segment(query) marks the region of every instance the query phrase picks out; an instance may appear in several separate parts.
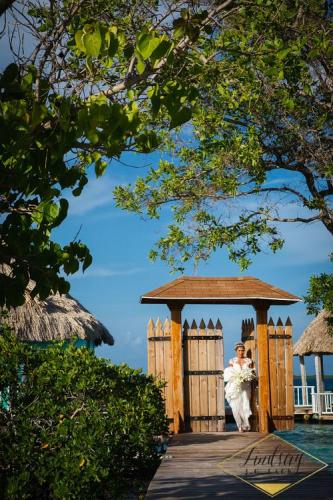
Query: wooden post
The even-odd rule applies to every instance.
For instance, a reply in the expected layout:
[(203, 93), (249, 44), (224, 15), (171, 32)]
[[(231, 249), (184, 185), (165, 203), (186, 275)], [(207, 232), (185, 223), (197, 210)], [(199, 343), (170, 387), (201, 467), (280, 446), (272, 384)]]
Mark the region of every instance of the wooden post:
[[(278, 364), (277, 341), (275, 337), (275, 326), (272, 318), (270, 318), (268, 324), (269, 346), (269, 360), (270, 376), (271, 392), (271, 396), (270, 400), (271, 402), (271, 406), (272, 416), (276, 417), (278, 414), (278, 376), (277, 372)], [(279, 423), (276, 419), (273, 418), (273, 424), (275, 429)]]
[(269, 346), (268, 339), (267, 316), (269, 305), (265, 303), (255, 304), (257, 327), (257, 342), (258, 364), (257, 372), (259, 377), (259, 432), (272, 432), (272, 426), (270, 396), (270, 384), (269, 361)]
[(177, 433), (184, 432), (185, 428), (184, 421), (184, 404), (183, 381), (183, 366), (182, 343), (182, 329), (181, 312), (183, 308), (183, 304), (168, 304), (171, 314), (171, 341), (172, 363), (172, 374), (173, 398), (174, 432)]
[(321, 371), (322, 387), (322, 392), (325, 392), (325, 382), (324, 371), (323, 360), (323, 356), (321, 353), (320, 358)]
[(293, 359), (292, 336), (293, 330), (291, 321), (288, 316), (285, 326), (285, 333), (286, 337), (285, 342), (285, 352), (286, 392), (286, 416), (291, 417), (286, 420), (285, 427), (286, 430), (290, 430), (294, 429), (294, 402), (293, 379)]
[(277, 378), (278, 382), (277, 386), (278, 392), (278, 409), (279, 425), (276, 430), (286, 430), (284, 416), (286, 416), (286, 380), (285, 345), (285, 339), (283, 338), (285, 333), (284, 327), (280, 317), (278, 320), (276, 326), (276, 333), (280, 338), (277, 339)]
[(317, 393), (318, 395), (318, 413), (321, 414), (322, 410), (322, 397), (318, 394), (324, 392), (323, 372), (322, 367), (323, 369), (322, 355), (320, 354), (315, 354), (315, 365)]
[(301, 375), (302, 395), (302, 400), (303, 406), (306, 404), (308, 404), (308, 395), (306, 387), (307, 385), (307, 381), (306, 370), (304, 360), (304, 356), (302, 355), (299, 356), (300, 369)]

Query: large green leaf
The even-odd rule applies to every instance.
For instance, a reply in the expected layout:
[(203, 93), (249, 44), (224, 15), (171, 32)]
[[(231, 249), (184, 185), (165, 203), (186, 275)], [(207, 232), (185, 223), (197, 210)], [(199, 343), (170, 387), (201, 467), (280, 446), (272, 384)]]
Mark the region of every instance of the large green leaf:
[(84, 45), (87, 56), (96, 57), (98, 57), (99, 54), (101, 49), (102, 41), (101, 34), (98, 26), (94, 26), (93, 30), (86, 33), (82, 36), (82, 40)]
[(85, 52), (85, 45), (84, 45), (82, 37), (83, 37), (83, 32), (84, 31), (80, 30), (75, 33), (75, 39), (76, 45), (79, 50), (83, 52)]
[(144, 34), (139, 37), (137, 44), (137, 50), (140, 54), (144, 60), (148, 59), (161, 43), (163, 41), (162, 38), (156, 37), (152, 34), (148, 33), (149, 34)]

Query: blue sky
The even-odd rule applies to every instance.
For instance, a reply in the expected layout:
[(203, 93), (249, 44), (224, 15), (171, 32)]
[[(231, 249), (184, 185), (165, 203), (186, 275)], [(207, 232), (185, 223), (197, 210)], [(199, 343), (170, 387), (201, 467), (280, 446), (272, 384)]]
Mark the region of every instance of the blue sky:
[[(141, 172), (140, 168), (132, 168), (113, 162), (104, 177), (99, 179), (92, 178), (81, 196), (70, 200), (69, 217), (55, 233), (55, 238), (62, 243), (70, 241), (81, 227), (79, 238), (89, 246), (93, 255), (93, 264), (84, 274), (80, 273), (70, 277), (71, 293), (107, 327), (115, 338), (115, 346), (102, 346), (97, 349), (97, 354), (110, 359), (115, 363), (125, 362), (134, 367), (146, 369), (146, 326), (150, 317), (165, 319), (169, 313), (167, 307), (162, 305), (141, 305), (139, 301), (142, 294), (174, 279), (179, 275), (170, 274), (167, 265), (159, 261), (151, 262), (148, 258), (149, 251), (165, 229), (168, 219), (164, 214), (159, 221), (146, 220), (116, 208), (112, 199), (114, 185), (132, 180)], [(274, 255), (267, 250), (257, 255), (247, 272), (241, 273), (238, 266), (228, 261), (225, 251), (218, 252), (206, 263), (201, 263), (195, 273), (199, 276), (254, 276), (299, 296), (306, 294), (310, 274), (330, 271), (327, 257), (331, 250), (331, 236), (320, 223), (307, 224), (280, 224), (280, 230), (286, 241), (284, 248)], [(189, 319), (204, 320), (220, 318), (224, 329), (226, 361), (233, 356), (233, 344), (240, 339), (241, 319), (254, 316), (254, 310), (249, 306), (185, 306), (183, 317)], [(290, 306), (272, 307), (269, 312), (275, 321), (280, 316), (283, 321), (290, 316), (294, 325), (294, 340), (298, 338), (312, 317), (307, 316), (304, 303)], [(157, 163), (160, 156), (156, 153), (148, 156), (138, 155), (124, 156), (125, 162), (137, 166)], [(326, 357), (324, 367), (327, 373), (333, 373), (333, 359)], [(314, 373), (314, 360), (309, 358), (306, 365), (309, 373)], [(186, 275), (194, 275), (193, 265), (186, 268)], [(298, 373), (298, 362), (294, 369)]]

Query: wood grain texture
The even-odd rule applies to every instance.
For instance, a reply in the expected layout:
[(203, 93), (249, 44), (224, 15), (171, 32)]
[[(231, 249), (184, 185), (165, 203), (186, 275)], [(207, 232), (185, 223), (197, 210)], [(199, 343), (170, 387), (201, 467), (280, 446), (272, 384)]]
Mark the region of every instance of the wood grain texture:
[[(247, 433), (225, 432), (219, 433), (190, 433), (180, 434), (173, 437), (162, 462), (148, 488), (145, 500), (168, 499), (209, 499), (221, 498), (237, 500), (248, 498), (255, 500), (267, 500), (268, 496), (252, 486), (245, 483), (233, 475), (239, 473), (238, 461), (231, 458), (229, 466), (222, 468), (221, 464), (228, 458), (232, 457), (237, 451), (251, 446), (258, 441), (266, 438), (267, 434), (252, 432)], [(333, 482), (333, 466), (330, 470), (325, 469), (288, 490), (279, 494), (278, 499), (285, 500), (333, 500), (332, 486)], [(261, 454), (274, 452), (275, 444), (267, 442)], [(310, 467), (305, 460), (304, 470)], [(229, 467), (230, 472), (226, 472)]]
[[(285, 339), (281, 338), (277, 338), (277, 351), (278, 365), (277, 370), (278, 382), (277, 386), (278, 390), (278, 416), (282, 417), (286, 415), (286, 376), (285, 353)], [(280, 317), (277, 322), (276, 331), (276, 335), (281, 336), (285, 334), (283, 324)], [(276, 428), (279, 430), (286, 430), (286, 420), (280, 419), (276, 423)]]
[[(294, 416), (294, 402), (293, 379), (293, 356), (292, 333), (292, 325), (289, 317), (286, 322), (285, 329), (285, 333), (287, 337), (285, 343), (285, 352), (286, 374), (286, 415), (290, 416)], [(294, 429), (294, 419), (290, 419), (286, 421), (286, 430), (290, 430)]]
[(182, 325), (181, 316), (182, 306), (174, 305), (168, 305), (171, 313), (171, 340), (172, 362), (173, 402), (173, 410), (174, 432), (177, 433), (185, 431), (184, 412), (183, 376), (183, 361), (182, 338)]
[(256, 310), (257, 322), (257, 337), (258, 359), (259, 397), (259, 432), (268, 432), (272, 430), (272, 426), (270, 422), (271, 412), (270, 404), (269, 359), (268, 330), (267, 332), (267, 314), (268, 308), (264, 304), (260, 306), (257, 306)]
[[(209, 409), (208, 406), (208, 375), (199, 375), (200, 395), (200, 409), (199, 416), (208, 416)], [(199, 350), (198, 371), (208, 371), (207, 347), (208, 341), (204, 339), (199, 339)], [(202, 318), (199, 327), (199, 336), (206, 337), (206, 326)], [(202, 420), (200, 423), (200, 432), (207, 432), (209, 429), (209, 424), (207, 420)]]
[[(271, 407), (272, 415), (278, 415), (278, 411), (279, 407), (278, 402), (278, 376), (277, 369), (278, 365), (277, 354), (277, 340), (278, 339), (274, 338), (275, 334), (275, 326), (271, 317), (268, 323), (269, 347), (269, 353), (270, 383), (270, 387)], [(276, 419), (273, 419), (274, 428), (278, 428), (280, 422)]]
[[(215, 348), (216, 364), (216, 368), (224, 372), (224, 345), (222, 325), (219, 319), (218, 319), (215, 326), (215, 331), (216, 335), (220, 336), (222, 340), (217, 340)], [(225, 415), (225, 395), (224, 380), (223, 375), (217, 375), (217, 388), (216, 386), (217, 393), (217, 406), (216, 410), (218, 415)], [(225, 430), (225, 419), (223, 420), (218, 420), (216, 430), (221, 432)]]
[(196, 432), (215, 432), (224, 429), (225, 410), (224, 397), (223, 370), (223, 347), (222, 326), (219, 320), (215, 328), (211, 319), (207, 325), (201, 321), (198, 329), (196, 322), (194, 321), (189, 329), (187, 321), (184, 324), (184, 338), (183, 342), (184, 356), (184, 392), (185, 410), (186, 430)]

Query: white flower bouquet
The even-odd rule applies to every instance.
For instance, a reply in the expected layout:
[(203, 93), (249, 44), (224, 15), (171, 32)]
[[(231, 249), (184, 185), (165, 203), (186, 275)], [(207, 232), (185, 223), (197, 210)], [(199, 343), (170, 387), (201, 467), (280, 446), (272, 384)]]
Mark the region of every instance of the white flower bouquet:
[(242, 389), (242, 382), (249, 382), (255, 379), (256, 377), (254, 369), (251, 369), (247, 367), (243, 367), (241, 370), (237, 370), (232, 366), (230, 366), (225, 369), (224, 376), (224, 381), (227, 382), (225, 396), (230, 405), (230, 401), (238, 397)]
[(247, 368), (249, 367), (243, 367), (241, 371), (237, 373), (238, 377), (237, 377), (240, 383), (245, 382), (249, 382), (255, 379), (256, 377), (253, 369)]
[(255, 372), (254, 370), (247, 367), (243, 367), (241, 370), (237, 370), (233, 367), (228, 367), (225, 369), (224, 376), (224, 381), (227, 382), (231, 381), (239, 386), (244, 382), (248, 382), (254, 380), (256, 377)]

